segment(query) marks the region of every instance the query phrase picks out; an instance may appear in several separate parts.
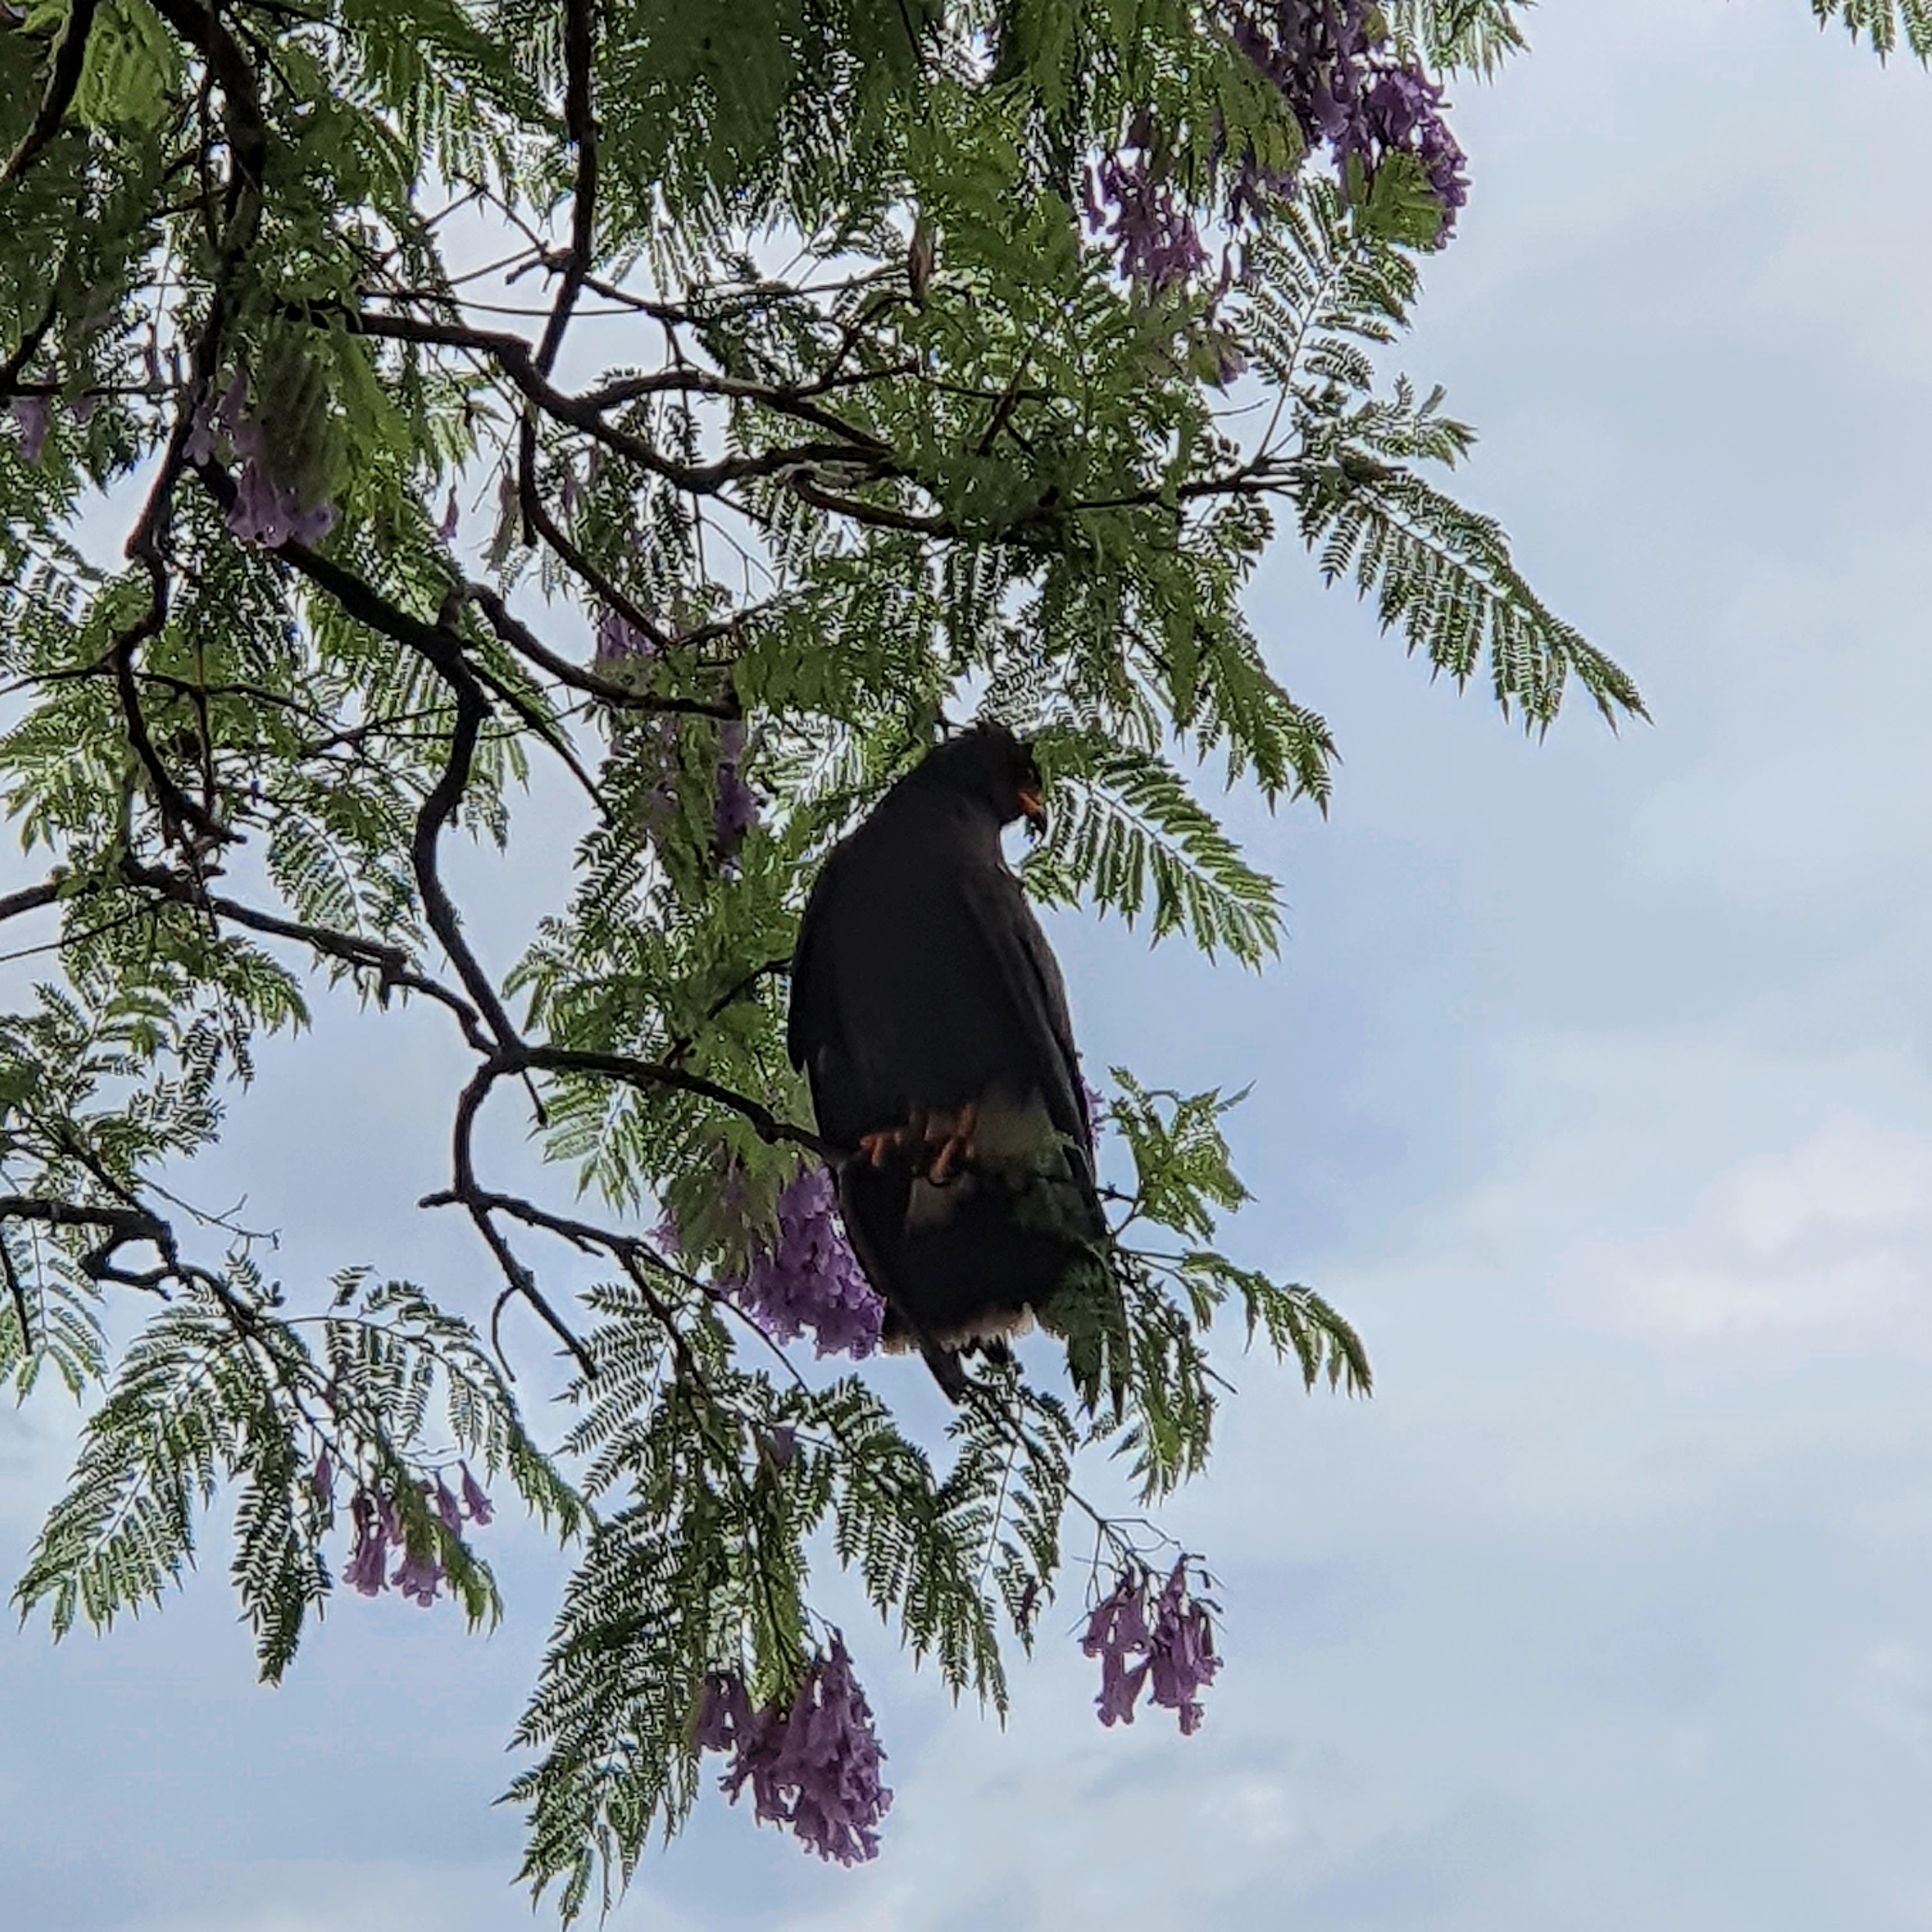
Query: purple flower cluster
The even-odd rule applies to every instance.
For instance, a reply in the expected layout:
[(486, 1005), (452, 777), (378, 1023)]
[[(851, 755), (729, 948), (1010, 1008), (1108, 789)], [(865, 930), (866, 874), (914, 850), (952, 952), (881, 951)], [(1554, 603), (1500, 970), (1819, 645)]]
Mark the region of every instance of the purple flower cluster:
[(22, 460), (29, 465), (38, 466), (52, 423), (52, 398), (44, 394), (22, 394), (12, 398), (12, 411), (20, 432), (20, 446)]
[(758, 821), (760, 800), (742, 776), (748, 730), (743, 719), (733, 719), (725, 722), (721, 731), (721, 751), (713, 814), (713, 848), (720, 863), (728, 868), (736, 868), (746, 834)]
[(1113, 1592), (1100, 1604), (1090, 1616), (1082, 1647), (1086, 1654), (1102, 1660), (1102, 1689), (1096, 1701), (1102, 1725), (1132, 1722), (1135, 1706), (1143, 1688), (1148, 1689), (1154, 1706), (1176, 1711), (1183, 1735), (1192, 1735), (1203, 1719), (1197, 1692), (1213, 1678), (1219, 1666), (1208, 1606), (1189, 1597), (1184, 1556), (1162, 1587), (1149, 1618), (1150, 1573), (1135, 1564), (1123, 1569)]
[(1445, 238), (1468, 195), (1464, 154), (1442, 118), (1442, 92), (1416, 66), (1395, 56), (1372, 0), (1228, 0), (1234, 41), (1286, 99), (1310, 148), (1326, 146), (1340, 168), (1356, 160), (1370, 182), (1389, 155), (1406, 152), (1419, 160), (1444, 215)]
[[(392, 1498), (358, 1488), (350, 1505), (356, 1535), (343, 1580), (363, 1595), (374, 1597), (392, 1584), (408, 1599), (426, 1608), (434, 1603), (447, 1572), (433, 1551), (410, 1552), (399, 1512)], [(465, 1521), (481, 1528), (493, 1520), (494, 1506), (466, 1465), (460, 1464), (460, 1498), (440, 1477), (419, 1486), (448, 1534), (460, 1542)], [(332, 1490), (332, 1474), (325, 1451), (313, 1478), (319, 1494)], [(388, 1557), (392, 1551), (400, 1558), (393, 1574), (388, 1570)]]
[[(742, 776), (747, 747), (747, 728), (742, 719), (732, 719), (722, 725), (712, 808), (712, 851), (720, 866), (729, 870), (736, 866), (746, 835), (759, 821), (761, 801)], [(647, 826), (655, 836), (662, 833), (675, 812), (682, 741), (678, 717), (667, 712), (641, 728), (639, 740), (655, 761), (659, 776), (647, 798), (645, 810)], [(650, 662), (660, 656), (658, 644), (614, 608), (604, 609), (596, 626), (594, 664), (600, 670), (613, 669), (628, 663)]]
[(656, 644), (614, 608), (605, 608), (600, 615), (596, 632), (595, 663), (600, 667), (634, 660), (648, 660), (658, 656)]
[(228, 514), (229, 528), (240, 540), (275, 550), (292, 539), (308, 546), (320, 542), (334, 525), (338, 512), (332, 502), (305, 506), (302, 488), (280, 482), (274, 475), (266, 424), (248, 412), (248, 386), (246, 375), (237, 374), (218, 406), (205, 396), (194, 412), (184, 452), (188, 461), (200, 466), (212, 459), (217, 427), (224, 432), (234, 456), (241, 462), (236, 500)]
[(1208, 258), (1192, 212), (1169, 182), (1159, 177), (1150, 148), (1151, 129), (1142, 123), (1132, 130), (1127, 149), (1109, 154), (1086, 172), (1083, 196), (1088, 223), (1096, 232), (1109, 233), (1124, 273), (1157, 293), (1184, 283), (1206, 266)]
[[(1444, 239), (1468, 196), (1465, 155), (1444, 120), (1442, 91), (1412, 62), (1402, 60), (1391, 46), (1383, 16), (1370, 0), (1216, 0), (1233, 40), (1285, 98), (1310, 151), (1325, 147), (1345, 178), (1352, 161), (1370, 184), (1391, 155), (1406, 154), (1418, 160), (1442, 215)], [(1082, 196), (1089, 229), (1108, 238), (1126, 276), (1157, 293), (1189, 281), (1208, 265), (1195, 214), (1166, 172), (1151, 114), (1144, 110), (1130, 126), (1124, 145), (1086, 171)], [(1227, 212), (1237, 222), (1257, 212), (1258, 189), (1286, 189), (1288, 181), (1262, 176), (1250, 167), (1235, 184)], [(1222, 351), (1221, 381), (1239, 374), (1232, 350)]]
[(1361, 110), (1345, 146), (1337, 146), (1338, 159), (1356, 154), (1370, 180), (1384, 156), (1399, 152), (1412, 153), (1420, 163), (1432, 197), (1444, 211), (1444, 236), (1452, 232), (1456, 213), (1467, 202), (1466, 157), (1442, 117), (1442, 89), (1414, 67), (1401, 66), (1379, 70), (1364, 92)]
[(842, 1352), (861, 1359), (872, 1353), (880, 1340), (884, 1305), (867, 1281), (836, 1218), (836, 1191), (829, 1172), (814, 1167), (803, 1172), (786, 1188), (778, 1199), (777, 1239), (760, 1244), (747, 1274), (719, 1284), (778, 1342), (788, 1343), (808, 1329), (819, 1357)]
[(733, 1673), (706, 1678), (694, 1738), (700, 1750), (730, 1753), (733, 1760), (720, 1782), (734, 1803), (748, 1782), (758, 1822), (783, 1824), (820, 1858), (849, 1866), (877, 1856), (879, 1824), (893, 1796), (880, 1781), (883, 1759), (868, 1706), (853, 1674), (841, 1635), (833, 1633), (829, 1654), (813, 1664), (788, 1712), (774, 1704), (753, 1711), (743, 1682)]

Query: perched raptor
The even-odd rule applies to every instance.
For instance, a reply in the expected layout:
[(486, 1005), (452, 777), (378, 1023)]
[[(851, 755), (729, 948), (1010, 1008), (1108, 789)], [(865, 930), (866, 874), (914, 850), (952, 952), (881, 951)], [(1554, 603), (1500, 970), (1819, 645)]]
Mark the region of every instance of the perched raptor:
[(791, 1058), (808, 1072), (820, 1133), (850, 1155), (839, 1172), (840, 1205), (859, 1260), (887, 1304), (886, 1345), (921, 1348), (944, 1383), (957, 1388), (958, 1348), (1019, 1329), (1100, 1261), (1107, 1230), (1094, 1184), (1092, 1130), (1059, 967), (1001, 851), (1001, 830), (1023, 816), (1043, 824), (1040, 778), (1030, 749), (1001, 726), (982, 724), (936, 747), (830, 854), (807, 901), (794, 964), (788, 1040)]

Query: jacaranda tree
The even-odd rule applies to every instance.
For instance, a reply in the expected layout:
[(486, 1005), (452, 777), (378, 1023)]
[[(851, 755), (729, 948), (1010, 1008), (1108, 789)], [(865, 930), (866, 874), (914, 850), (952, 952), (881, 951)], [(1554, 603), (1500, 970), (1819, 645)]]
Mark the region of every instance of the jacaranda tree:
[[(818, 857), (946, 725), (982, 711), (1030, 736), (1051, 786), (1054, 829), (1023, 868), (1040, 899), (1090, 905), (1258, 967), (1275, 946), (1280, 902), (1198, 796), (1225, 779), (1276, 805), (1328, 795), (1330, 734), (1270, 672), (1240, 592), (1282, 517), (1325, 578), (1355, 586), (1406, 648), (1540, 732), (1576, 685), (1612, 722), (1641, 708), (1630, 681), (1532, 594), (1497, 526), (1443, 491), (1472, 436), (1385, 356), (1469, 189), (1441, 88), (1522, 46), (1516, 0), (35, 0), (0, 8), (0, 644), (8, 680), (0, 769), (28, 861), (0, 916), (42, 981), (0, 1021), (0, 1359), (23, 1399), (52, 1375), (84, 1403), (79, 1460), (16, 1592), (60, 1633), (162, 1597), (191, 1561), (200, 1512), (232, 1497), (235, 1583), (272, 1680), (337, 1582), (494, 1616), (496, 1588), (472, 1535), (508, 1491), (555, 1528), (575, 1564), (520, 1732), (529, 1879), (574, 1915), (688, 1814), (712, 1751), (729, 1789), (826, 1857), (868, 1858), (889, 1796), (848, 1641), (812, 1611), (811, 1562), (839, 1564), (952, 1688), (1003, 1706), (1002, 1624), (1029, 1646), (1056, 1592), (1084, 1589), (1107, 1723), (1147, 1700), (1193, 1729), (1216, 1660), (1198, 1561), (1083, 1498), (1082, 1453), (1120, 1456), (1148, 1505), (1206, 1462), (1218, 1390), (1203, 1333), (1227, 1309), (1307, 1382), (1366, 1390), (1362, 1348), (1333, 1309), (1220, 1252), (1216, 1220), (1240, 1202), (1215, 1094), (1176, 1095), (1116, 1069), (1104, 1102), (1123, 1324), (1048, 1372), (980, 1363), (943, 1442), (919, 1442), (894, 1417), (916, 1361), (860, 1373), (879, 1316), (838, 1227), (822, 1142), (782, 1042), (786, 962)], [(474, 1060), (453, 1108), (448, 1186), (424, 1209), (467, 1217), (480, 1268), (464, 1282), (275, 1281), (260, 1238), (194, 1200), (194, 1172), (261, 1033), (301, 1028), (315, 998), (432, 1007)], [(443, 873), (452, 841), (504, 838), (533, 764), (554, 760), (583, 812), (576, 865), (508, 973), (481, 962)], [(535, 1440), (509, 1374), (536, 1322), (568, 1353), (575, 1426)], [(518, 1194), (478, 1158), (478, 1118), (510, 1108), (534, 1118), (560, 1186)], [(1932, 50), (1928, 0), (1814, 0), (1880, 47)], [(580, 1296), (545, 1286), (590, 1257), (602, 1282)], [(1072, 1584), (1061, 1578), (1069, 1511), (1083, 1522)], [(587, 365), (590, 316), (618, 366)]]

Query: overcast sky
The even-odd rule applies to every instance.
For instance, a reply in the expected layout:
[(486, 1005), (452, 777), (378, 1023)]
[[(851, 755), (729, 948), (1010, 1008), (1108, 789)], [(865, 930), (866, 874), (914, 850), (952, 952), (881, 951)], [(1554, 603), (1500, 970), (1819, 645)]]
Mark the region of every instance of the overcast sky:
[[(1580, 708), (1539, 744), (1437, 685), (1284, 545), (1253, 588), (1256, 625), (1298, 695), (1329, 716), (1345, 755), (1333, 812), (1250, 823), (1261, 861), (1287, 881), (1293, 935), (1277, 968), (1250, 979), (1080, 916), (1054, 921), (1088, 1055), (1173, 1085), (1257, 1083), (1237, 1141), (1257, 1202), (1228, 1237), (1237, 1251), (1320, 1287), (1366, 1330), (1379, 1390), (1351, 1405), (1249, 1361), (1214, 1468), (1170, 1516), (1223, 1580), (1225, 1668), (1190, 1741), (1160, 1714), (1103, 1732), (1068, 1615), (1016, 1677), (1007, 1730), (950, 1706), (833, 1588), (888, 1750), (896, 1801), (877, 1864), (844, 1874), (711, 1797), (677, 1848), (647, 1862), (618, 1928), (1256, 1928), (1312, 1932), (1888, 1932), (1932, 1922), (1932, 933), (1925, 557), (1932, 552), (1932, 286), (1924, 184), (1932, 178), (1932, 77), (1817, 32), (1802, 0), (1546, 0), (1532, 56), (1457, 104), (1474, 191), (1402, 358), (1484, 432), (1462, 488), (1506, 523), (1544, 595), (1639, 676), (1656, 722), (1615, 737)], [(0, 1884), (8, 1922), (50, 1932), (495, 1932), (527, 1924), (514, 1814), (490, 1808), (562, 1574), (536, 1535), (503, 1519), (484, 1534), (510, 1606), (488, 1640), (395, 1599), (340, 1600), (279, 1693), (256, 1687), (216, 1540), (187, 1592), (135, 1627), (50, 1648), (40, 1623), (0, 1642)], [(345, 1007), (264, 1067), (206, 1190), (251, 1187), (250, 1218), (286, 1228), (290, 1276), (362, 1257), (462, 1298), (482, 1278), (466, 1240), (408, 1205), (436, 1180), (454, 1063), (432, 1022), (365, 1027)], [(0, 1420), (0, 1568), (14, 1575), (71, 1449), (71, 1417), (52, 1398)]]

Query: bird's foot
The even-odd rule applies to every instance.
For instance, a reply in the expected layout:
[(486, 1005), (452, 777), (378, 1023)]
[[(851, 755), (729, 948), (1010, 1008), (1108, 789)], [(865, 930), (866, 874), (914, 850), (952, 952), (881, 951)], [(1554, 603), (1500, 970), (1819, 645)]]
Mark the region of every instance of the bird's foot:
[(980, 1111), (976, 1102), (967, 1102), (953, 1114), (938, 1114), (928, 1117), (924, 1134), (925, 1147), (933, 1150), (926, 1177), (934, 1185), (944, 1185), (960, 1171), (972, 1164), (976, 1156), (975, 1138)]
[(895, 1127), (861, 1136), (858, 1142), (858, 1150), (874, 1169), (883, 1168), (896, 1155), (923, 1145), (926, 1136), (925, 1117), (916, 1115), (911, 1120)]

